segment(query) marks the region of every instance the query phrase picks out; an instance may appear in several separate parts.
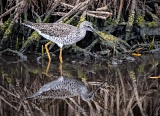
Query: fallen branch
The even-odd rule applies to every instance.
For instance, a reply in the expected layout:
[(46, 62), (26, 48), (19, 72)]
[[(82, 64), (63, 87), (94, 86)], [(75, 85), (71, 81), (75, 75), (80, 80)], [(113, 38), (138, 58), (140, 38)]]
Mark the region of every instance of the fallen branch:
[[(86, 0), (88, 1), (78, 3), (74, 8), (73, 6), (73, 9), (69, 11), (66, 15), (60, 18), (57, 22), (65, 21), (63, 22), (65, 22), (67, 17), (67, 20), (69, 18), (74, 14), (78, 12), (80, 9), (84, 8), (85, 9), (91, 1), (90, 0)], [(82, 10), (82, 12), (83, 12), (83, 11)]]
[(88, 11), (88, 13), (97, 14), (107, 15), (111, 15), (113, 14), (109, 12), (99, 11)]
[[(106, 20), (108, 17), (112, 15), (112, 13), (103, 11), (98, 11), (100, 10), (96, 11), (92, 11), (88, 10), (87, 13), (87, 15), (92, 17), (99, 18)], [(71, 5), (61, 2), (60, 4), (65, 7), (67, 7), (73, 10), (71, 10), (72, 13), (75, 9), (77, 12), (79, 7), (77, 7), (80, 6), (80, 7), (83, 6), (83, 7), (79, 9), (83, 11), (82, 8), (86, 6), (83, 5), (88, 1), (81, 3), (80, 3), (76, 6), (75, 7)], [(52, 14), (56, 15), (57, 13), (57, 15), (66, 17), (67, 15), (69, 17), (70, 16), (69, 13), (59, 12), (55, 13)], [(107, 15), (105, 16), (100, 16), (102, 15)]]
[(106, 20), (109, 16), (108, 17), (100, 16), (95, 15), (90, 13), (87, 13), (88, 16), (91, 16), (96, 18), (100, 18)]

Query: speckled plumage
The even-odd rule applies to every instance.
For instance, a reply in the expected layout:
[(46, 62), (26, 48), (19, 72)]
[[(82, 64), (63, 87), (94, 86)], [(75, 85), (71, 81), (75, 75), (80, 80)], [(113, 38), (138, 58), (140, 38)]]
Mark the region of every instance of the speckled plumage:
[[(33, 29), (39, 33), (40, 35), (49, 40), (57, 44), (60, 48), (60, 53), (59, 58), (61, 63), (63, 62), (62, 59), (62, 49), (63, 45), (68, 45), (73, 44), (81, 40), (85, 37), (86, 33), (86, 31), (90, 31), (95, 32), (97, 31), (93, 28), (91, 23), (87, 21), (82, 22), (79, 27), (79, 28), (76, 27), (68, 24), (62, 23), (34, 23), (27, 21), (25, 23), (21, 23), (24, 25)], [(52, 42), (48, 42), (45, 46), (46, 50), (49, 60), (51, 60), (51, 58), (47, 46)]]
[(56, 43), (61, 49), (63, 45), (67, 45), (75, 43), (79, 41), (85, 37), (86, 33), (86, 31), (94, 31), (94, 30), (91, 23), (87, 21), (85, 21), (81, 23), (79, 28), (76, 27), (68, 24), (62, 23), (34, 23), (26, 21), (25, 23), (21, 23), (35, 30), (41, 35), (45, 38), (49, 40), (50, 40), (55, 43)]
[(31, 99), (42, 98), (40, 99), (49, 98), (56, 98), (60, 99), (72, 97), (77, 96), (81, 96), (82, 99), (86, 101), (90, 101), (88, 100), (92, 99), (92, 92), (89, 92), (86, 86), (82, 82), (72, 78), (62, 77), (61, 75), (61, 77), (57, 79), (46, 84), (40, 88), (40, 90), (31, 96), (29, 97), (27, 97), (27, 99)]

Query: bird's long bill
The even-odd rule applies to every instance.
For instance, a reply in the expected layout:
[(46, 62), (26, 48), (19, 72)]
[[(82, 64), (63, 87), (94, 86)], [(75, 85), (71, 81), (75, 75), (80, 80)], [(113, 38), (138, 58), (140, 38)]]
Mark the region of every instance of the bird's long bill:
[(93, 33), (94, 32), (103, 39), (104, 39), (98, 32), (96, 29), (92, 28)]

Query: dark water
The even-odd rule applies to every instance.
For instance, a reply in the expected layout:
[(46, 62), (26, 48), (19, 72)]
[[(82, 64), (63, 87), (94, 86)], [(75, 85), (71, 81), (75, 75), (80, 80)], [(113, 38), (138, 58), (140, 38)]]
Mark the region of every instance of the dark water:
[(86, 101), (82, 100), (80, 96), (76, 96), (71, 98), (59, 99), (43, 99), (23, 100), (23, 98), (27, 97), (38, 91), (40, 87), (49, 82), (58, 78), (61, 74), (59, 68), (60, 65), (58, 61), (53, 58), (48, 69), (48, 76), (45, 75), (48, 64), (48, 59), (43, 59), (42, 64), (38, 64), (36, 60), (37, 56), (28, 56), (28, 60), (23, 62), (18, 62), (18, 58), (11, 56), (2, 56), (0, 59), (0, 101), (0, 116), (16, 116), (14, 115), (23, 116), (76, 116), (86, 115), (93, 116), (142, 116), (140, 115), (156, 116), (160, 115), (160, 79), (150, 78), (148, 77), (156, 77), (160, 75), (160, 54), (153, 55), (149, 54), (151, 55), (147, 55), (135, 58), (137, 60), (130, 62), (123, 62), (117, 65), (112, 65), (111, 61), (107, 60), (102, 62), (96, 61), (79, 60), (75, 58), (73, 61), (69, 59), (64, 61), (62, 65), (62, 76), (73, 78), (82, 82), (87, 87), (89, 91), (95, 90), (102, 82), (106, 81), (106, 83), (102, 86), (99, 89), (94, 95), (93, 101)]

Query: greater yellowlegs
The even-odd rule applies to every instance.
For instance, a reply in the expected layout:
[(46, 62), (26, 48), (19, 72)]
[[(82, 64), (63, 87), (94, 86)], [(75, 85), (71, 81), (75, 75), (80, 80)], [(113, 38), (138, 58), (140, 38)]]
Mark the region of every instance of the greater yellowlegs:
[(35, 23), (27, 21), (23, 23), (22, 24), (33, 29), (39, 33), (40, 35), (49, 40), (50, 40), (50, 42), (46, 43), (45, 46), (46, 52), (48, 56), (49, 60), (51, 60), (50, 53), (49, 55), (48, 45), (51, 44), (51, 40), (53, 42), (57, 44), (60, 48), (60, 52), (59, 56), (60, 62), (64, 62), (62, 60), (62, 49), (63, 45), (69, 45), (77, 42), (81, 40), (85, 37), (86, 33), (86, 31), (96, 32), (96, 30), (92, 27), (92, 23), (91, 23), (87, 21), (82, 22), (79, 27), (76, 27), (68, 24), (62, 23)]

